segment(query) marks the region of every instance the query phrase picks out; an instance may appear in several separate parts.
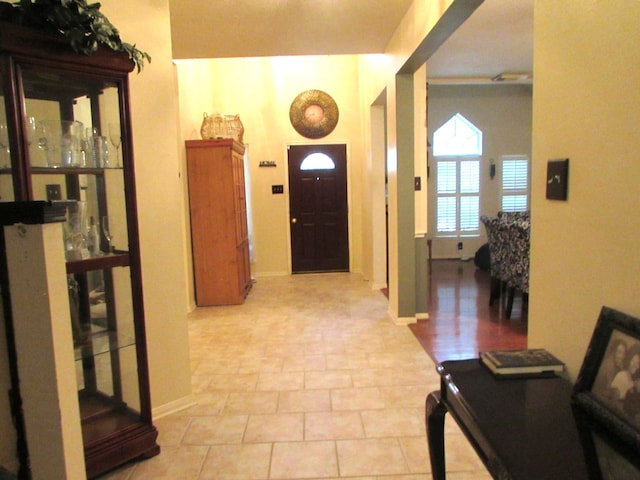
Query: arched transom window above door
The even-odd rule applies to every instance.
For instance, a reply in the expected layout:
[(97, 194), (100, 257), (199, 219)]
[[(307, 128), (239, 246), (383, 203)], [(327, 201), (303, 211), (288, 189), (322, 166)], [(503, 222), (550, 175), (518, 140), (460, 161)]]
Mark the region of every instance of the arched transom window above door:
[(313, 153), (304, 158), (299, 169), (303, 171), (312, 170), (332, 170), (336, 168), (335, 162), (326, 154), (317, 152), (318, 153)]

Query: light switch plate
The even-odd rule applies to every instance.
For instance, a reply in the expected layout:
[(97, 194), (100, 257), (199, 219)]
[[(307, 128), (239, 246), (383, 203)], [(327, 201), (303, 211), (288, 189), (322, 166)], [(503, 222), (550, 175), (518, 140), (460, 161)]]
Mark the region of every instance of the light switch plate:
[(59, 184), (47, 184), (46, 187), (46, 195), (47, 201), (60, 200), (62, 199), (61, 194), (61, 185)]
[(566, 201), (568, 194), (568, 173), (569, 159), (560, 159), (556, 160), (549, 160), (547, 166), (546, 198), (552, 200), (557, 200)]

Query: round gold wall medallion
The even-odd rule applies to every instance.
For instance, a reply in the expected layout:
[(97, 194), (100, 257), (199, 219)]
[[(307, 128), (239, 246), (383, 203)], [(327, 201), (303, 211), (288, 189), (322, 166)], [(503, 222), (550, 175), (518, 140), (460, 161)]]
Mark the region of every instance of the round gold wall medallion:
[(304, 137), (315, 139), (324, 137), (333, 131), (338, 122), (339, 114), (337, 105), (331, 96), (324, 92), (319, 90), (308, 90), (299, 94), (294, 100), (291, 105), (289, 114), (291, 123), (295, 130)]

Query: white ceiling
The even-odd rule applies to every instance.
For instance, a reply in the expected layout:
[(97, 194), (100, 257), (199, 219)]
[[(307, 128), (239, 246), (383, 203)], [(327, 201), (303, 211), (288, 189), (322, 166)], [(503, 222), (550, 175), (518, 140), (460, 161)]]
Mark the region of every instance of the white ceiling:
[(341, 54), (378, 53), (382, 51), (413, 0), (215, 0), (211, 1), (195, 0), (170, 0), (172, 35), (174, 58), (201, 58)]
[[(170, 0), (173, 55), (175, 59), (306, 55), (381, 53), (412, 2), (407, 0)], [(533, 0), (485, 0), (471, 16), (435, 53), (428, 61), (429, 79), (461, 77), (487, 79), (505, 72), (531, 72), (533, 59)]]
[(533, 0), (485, 0), (478, 8), (434, 54), (428, 61), (428, 76), (438, 78), (476, 78), (481, 81), (485, 78), (492, 78), (503, 73), (531, 73), (533, 69)]

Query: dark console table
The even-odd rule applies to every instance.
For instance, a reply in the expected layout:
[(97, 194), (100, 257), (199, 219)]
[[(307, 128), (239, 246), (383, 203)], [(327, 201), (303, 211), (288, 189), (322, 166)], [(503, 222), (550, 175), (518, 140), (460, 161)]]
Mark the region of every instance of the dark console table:
[(444, 362), (437, 367), (441, 378), (441, 389), (429, 394), (426, 401), (426, 413), (427, 433), (434, 480), (445, 480), (444, 422), (447, 411), (454, 418), (486, 466), (493, 478), (503, 480), (581, 480), (589, 478), (585, 457), (571, 405), (572, 383), (558, 377), (540, 378), (498, 379), (476, 359)]

